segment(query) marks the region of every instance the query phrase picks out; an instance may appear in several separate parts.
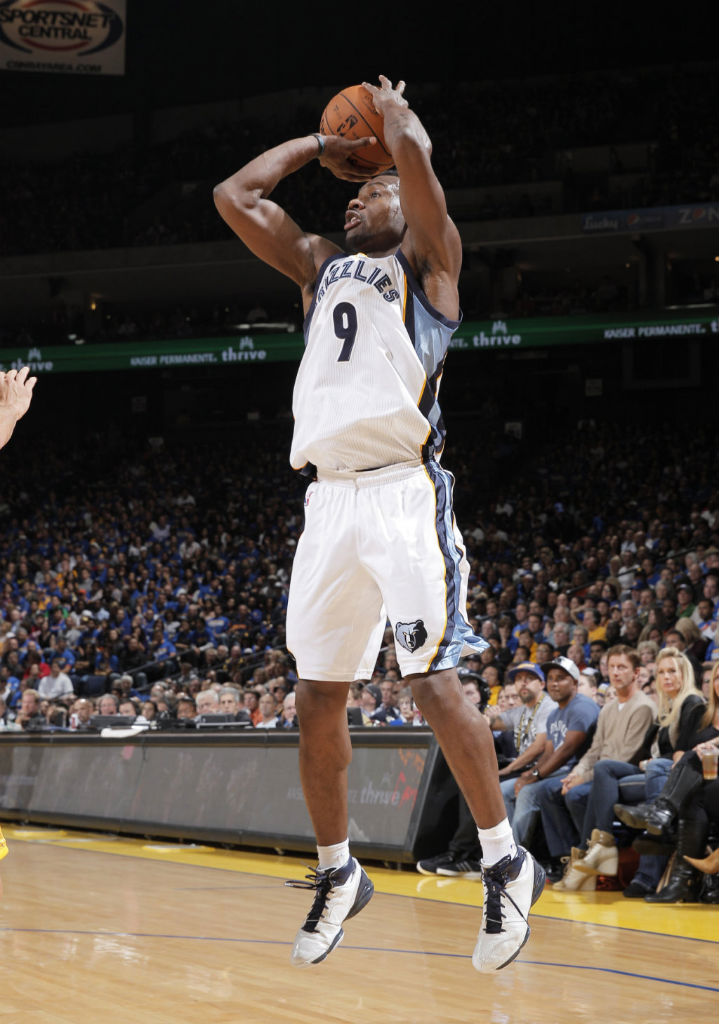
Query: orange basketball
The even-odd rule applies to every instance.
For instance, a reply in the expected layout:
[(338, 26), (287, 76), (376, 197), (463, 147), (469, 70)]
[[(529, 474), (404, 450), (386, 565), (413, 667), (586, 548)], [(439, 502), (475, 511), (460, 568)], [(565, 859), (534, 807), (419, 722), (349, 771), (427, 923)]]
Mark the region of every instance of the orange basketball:
[(362, 85), (355, 85), (346, 88), (332, 98), (323, 111), (319, 131), (324, 135), (337, 135), (354, 140), (375, 135), (377, 142), (366, 148), (355, 152), (348, 160), (359, 173), (369, 178), (386, 170), (393, 166), (393, 159), (385, 144), (383, 134), (383, 119), (375, 110), (371, 95)]

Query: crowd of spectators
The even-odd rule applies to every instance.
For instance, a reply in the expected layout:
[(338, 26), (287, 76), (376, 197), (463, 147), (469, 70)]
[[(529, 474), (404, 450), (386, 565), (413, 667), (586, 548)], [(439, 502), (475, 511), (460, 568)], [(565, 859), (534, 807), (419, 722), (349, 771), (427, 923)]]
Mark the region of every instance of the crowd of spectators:
[[(532, 82), (508, 80), (421, 87), (411, 98), (433, 138), (435, 166), (446, 190), (470, 187), (478, 190), (477, 206), (469, 220), (708, 201), (716, 190), (715, 69), (699, 65), (681, 70), (660, 68), (573, 77), (548, 77)], [(256, 153), (301, 130), (313, 131), (319, 119), (317, 110), (288, 105), (268, 119), (251, 114), (233, 123), (216, 121), (165, 143), (143, 148), (127, 144), (109, 154), (79, 153), (63, 161), (32, 165), (7, 158), (0, 163), (0, 186), (7, 200), (0, 221), (0, 255), (63, 250), (165, 245), (226, 239), (229, 235), (210, 202), (211, 188)], [(337, 211), (343, 208), (347, 186), (331, 180), (315, 165), (277, 187), (288, 210), (321, 231), (341, 230)], [(573, 166), (572, 152), (581, 146), (615, 146), (610, 166), (593, 175)], [(624, 166), (615, 149), (623, 143), (638, 143), (646, 148), (638, 167)], [(562, 182), (561, 209), (551, 209), (542, 190), (531, 191), (534, 182)], [(527, 183), (517, 196), (481, 194), (482, 187)]]
[[(76, 455), (49, 440), (38, 461), (10, 446), (4, 451), (6, 474), (0, 512), (0, 730), (98, 730), (113, 720), (136, 729), (193, 728), (228, 720), (247, 728), (297, 728), (294, 705), (295, 666), (285, 646), (284, 619), (293, 552), (300, 534), (303, 482), (286, 464), (286, 424), (258, 428), (240, 451), (230, 442), (152, 445), (105, 463), (102, 444)], [(467, 607), (470, 624), (490, 645), (481, 655), (464, 660), (462, 682), (492, 721), (517, 704), (516, 667), (530, 663), (540, 670), (563, 657), (576, 667), (582, 694), (603, 708), (616, 699), (606, 652), (617, 644), (637, 653), (640, 690), (658, 702), (657, 662), (663, 650), (678, 652), (691, 668), (695, 692), (709, 699), (711, 670), (719, 663), (719, 508), (714, 438), (694, 424), (656, 422), (628, 438), (624, 426), (610, 422), (585, 425), (581, 447), (561, 430), (530, 448), (517, 443), (509, 455), (511, 471), (489, 475), (469, 432), (452, 450), (457, 518), (462, 527), (470, 569)], [(347, 716), (352, 725), (376, 728), (424, 725), (400, 674), (389, 624), (373, 676), (350, 687)], [(507, 749), (496, 733), (497, 748), (510, 772), (518, 751)]]
[[(141, 682), (140, 691), (162, 681), (176, 693), (229, 682), (240, 687), (266, 685), (264, 659), (284, 649), (284, 619), (293, 552), (300, 533), (303, 481), (286, 463), (286, 424), (257, 429), (249, 447), (238, 452), (230, 442), (145, 448), (105, 467), (101, 445), (95, 455), (55, 454), (49, 441), (43, 453), (42, 473), (15, 465), (12, 447), (4, 454), (8, 471), (0, 505), (0, 688), (13, 715), (26, 688), (34, 689), (58, 667), (67, 693), (100, 695), (127, 673)], [(621, 428), (608, 423), (586, 428), (581, 449), (568, 439), (545, 444), (523, 464), (521, 443), (512, 450), (513, 472), (501, 476), (495, 493), (487, 493), (470, 435), (453, 445), (451, 467), (456, 477), (455, 502), (470, 561), (469, 621), (491, 644), (483, 659), (500, 685), (507, 667), (518, 659), (543, 662), (559, 649), (580, 665), (598, 667), (598, 643), (664, 644), (669, 630), (679, 630), (700, 675), (702, 662), (718, 658), (716, 612), (719, 583), (719, 515), (709, 433), (659, 425), (628, 441)]]

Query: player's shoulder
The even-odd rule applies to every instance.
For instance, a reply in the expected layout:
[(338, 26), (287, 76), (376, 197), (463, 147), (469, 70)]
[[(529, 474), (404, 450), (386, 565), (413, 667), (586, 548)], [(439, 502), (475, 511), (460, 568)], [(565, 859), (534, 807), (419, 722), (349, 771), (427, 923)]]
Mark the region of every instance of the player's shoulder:
[(345, 251), (329, 239), (321, 235), (307, 233), (305, 237), (308, 254), (304, 279), (301, 284), (304, 304), (306, 313), (312, 302), (315, 289), (327, 265), (337, 259), (346, 255)]
[(399, 246), (420, 280), (425, 274), (443, 273), (451, 275), (458, 283), (462, 262), (462, 245), (460, 233), (455, 223), (447, 216), (443, 230), (434, 233), (420, 242), (409, 225)]

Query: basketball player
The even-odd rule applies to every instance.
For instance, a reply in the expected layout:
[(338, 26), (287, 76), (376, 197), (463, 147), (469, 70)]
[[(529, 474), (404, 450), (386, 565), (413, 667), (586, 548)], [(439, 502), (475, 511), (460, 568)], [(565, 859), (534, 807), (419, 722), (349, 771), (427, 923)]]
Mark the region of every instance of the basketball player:
[[(378, 87), (365, 84), (384, 123), (384, 136), (398, 172), (363, 180), (347, 160), (368, 141), (310, 135), (292, 139), (260, 155), (215, 189), (215, 201), (222, 218), (256, 255), (294, 281), (302, 292), (306, 348), (296, 379), (293, 401), (295, 424), (289, 461), (312, 479), (305, 497), (305, 528), (294, 559), (287, 617), (287, 643), (297, 662), (301, 783), (318, 845), (319, 866), (300, 885), (316, 891), (313, 905), (295, 940), (291, 962), (302, 966), (320, 963), (343, 938), (342, 922), (360, 911), (372, 897), (373, 885), (348, 848), (347, 768), (352, 756), (345, 709), (350, 681), (371, 677), (388, 617), (394, 632), (402, 675), (435, 735), (476, 821), (483, 853), (484, 910), (473, 962), (478, 971), (495, 971), (513, 960), (529, 936), (527, 917), (544, 884), (544, 872), (527, 851), (515, 847), (499, 787), (493, 741), (486, 721), (464, 697), (455, 666), (463, 655), (487, 646), (468, 626), (465, 607), (468, 566), (452, 511), (453, 477), (438, 464), (445, 436), (437, 395), (449, 342), (461, 319), (457, 287), (462, 255), (459, 233), (447, 214), (444, 194), (431, 166), (429, 137), (403, 96), (404, 88), (380, 76)], [(269, 197), (278, 182), (316, 158), (340, 179), (363, 182), (344, 215), (347, 253), (327, 239), (304, 231)]]

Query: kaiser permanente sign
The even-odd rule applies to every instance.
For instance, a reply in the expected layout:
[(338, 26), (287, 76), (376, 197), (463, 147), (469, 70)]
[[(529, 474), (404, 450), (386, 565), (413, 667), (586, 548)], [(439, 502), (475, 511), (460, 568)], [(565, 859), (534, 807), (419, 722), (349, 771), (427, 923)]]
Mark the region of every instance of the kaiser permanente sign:
[[(299, 361), (303, 352), (303, 336), (295, 333), (173, 341), (121, 342), (97, 345), (32, 347), (28, 349), (0, 349), (0, 371), (28, 365), (34, 374), (107, 371), (156, 370), (213, 366), (226, 368), (284, 361)], [(465, 351), (512, 350), (630, 340), (645, 343), (667, 338), (675, 339), (679, 345), (687, 338), (719, 335), (719, 319), (705, 315), (692, 317), (655, 320), (610, 321), (605, 318), (587, 317), (505, 320), (463, 324), (453, 338), (451, 349)]]

